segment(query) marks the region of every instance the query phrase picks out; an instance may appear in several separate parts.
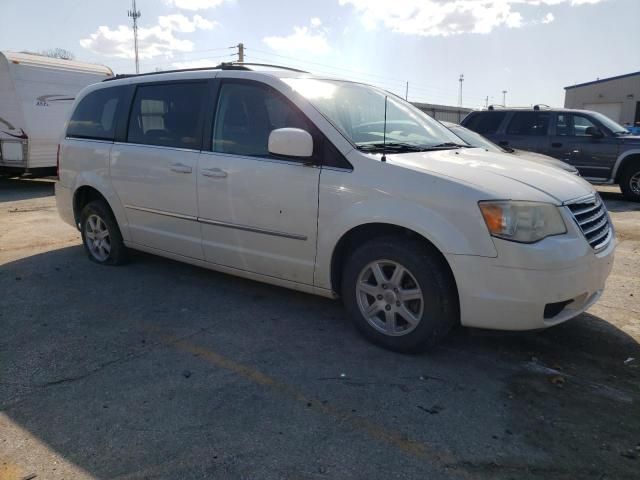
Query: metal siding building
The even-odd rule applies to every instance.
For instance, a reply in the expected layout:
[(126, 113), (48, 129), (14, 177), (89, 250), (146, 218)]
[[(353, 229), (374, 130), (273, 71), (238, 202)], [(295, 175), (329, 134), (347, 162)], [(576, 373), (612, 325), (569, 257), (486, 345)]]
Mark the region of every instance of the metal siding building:
[(447, 106), (443, 105), (421, 103), (417, 102), (410, 102), (416, 107), (435, 119), (441, 121), (446, 121), (454, 123), (460, 123), (461, 121), (472, 109), (460, 107)]
[(571, 108), (593, 110), (601, 113), (622, 124), (640, 124), (640, 71), (628, 74), (565, 87), (565, 108)]

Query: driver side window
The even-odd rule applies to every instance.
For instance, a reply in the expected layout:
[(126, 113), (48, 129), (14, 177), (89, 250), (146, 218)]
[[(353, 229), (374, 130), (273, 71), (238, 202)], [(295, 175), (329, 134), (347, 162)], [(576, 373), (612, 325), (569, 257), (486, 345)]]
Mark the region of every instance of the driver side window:
[(307, 123), (300, 113), (296, 110), (280, 95), (268, 86), (246, 83), (224, 82), (221, 86), (217, 104), (213, 135), (213, 151), (223, 153), (250, 156), (269, 156), (268, 145), (269, 136), (272, 130), (286, 127), (303, 129), (309, 131)]
[(573, 116), (574, 136), (588, 136), (585, 131), (590, 127), (598, 128), (588, 117), (574, 114)]

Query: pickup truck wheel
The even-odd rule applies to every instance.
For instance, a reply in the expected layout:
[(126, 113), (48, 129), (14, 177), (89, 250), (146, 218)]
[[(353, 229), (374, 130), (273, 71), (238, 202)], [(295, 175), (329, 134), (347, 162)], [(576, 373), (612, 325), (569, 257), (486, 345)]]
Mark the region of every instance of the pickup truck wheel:
[(625, 199), (632, 201), (640, 202), (640, 161), (635, 161), (625, 166), (620, 177), (620, 187)]
[(125, 262), (127, 258), (126, 251), (118, 225), (112, 213), (107, 204), (103, 201), (98, 200), (91, 202), (85, 206), (81, 213), (80, 225), (83, 244), (86, 252), (90, 260), (96, 263), (104, 265), (119, 265)]
[(428, 349), (446, 336), (459, 319), (457, 290), (450, 271), (442, 257), (419, 241), (396, 236), (391, 236), (372, 240), (354, 251), (347, 261), (343, 274), (342, 289), (343, 300), (357, 328), (371, 341), (390, 350), (406, 353), (414, 353)]

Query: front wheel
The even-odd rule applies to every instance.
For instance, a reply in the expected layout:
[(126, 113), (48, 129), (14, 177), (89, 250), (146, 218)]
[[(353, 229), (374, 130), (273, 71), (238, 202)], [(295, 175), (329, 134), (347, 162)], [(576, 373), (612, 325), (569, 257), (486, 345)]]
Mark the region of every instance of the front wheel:
[(126, 252), (126, 248), (123, 242), (121, 234), (116, 221), (108, 205), (103, 201), (93, 201), (86, 205), (82, 211), (80, 220), (81, 232), (84, 248), (90, 260), (97, 263), (105, 265), (118, 265), (123, 263), (127, 260)]
[(371, 241), (357, 249), (348, 259), (343, 275), (342, 288), (343, 300), (357, 327), (366, 337), (375, 343), (391, 350), (408, 353), (422, 351), (432, 346), (445, 337), (454, 325), (459, 321), (457, 289), (451, 273), (444, 259), (434, 249), (420, 241), (397, 236), (390, 236)]
[(635, 161), (625, 166), (620, 176), (620, 187), (625, 199), (631, 201), (640, 202), (640, 161)]

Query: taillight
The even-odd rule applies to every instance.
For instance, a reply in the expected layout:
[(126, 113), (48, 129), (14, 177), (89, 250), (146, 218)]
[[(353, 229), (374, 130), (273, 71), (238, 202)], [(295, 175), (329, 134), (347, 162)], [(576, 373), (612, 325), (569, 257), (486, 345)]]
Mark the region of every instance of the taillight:
[(56, 176), (59, 180), (60, 178), (60, 145), (59, 143), (57, 147), (56, 164)]

